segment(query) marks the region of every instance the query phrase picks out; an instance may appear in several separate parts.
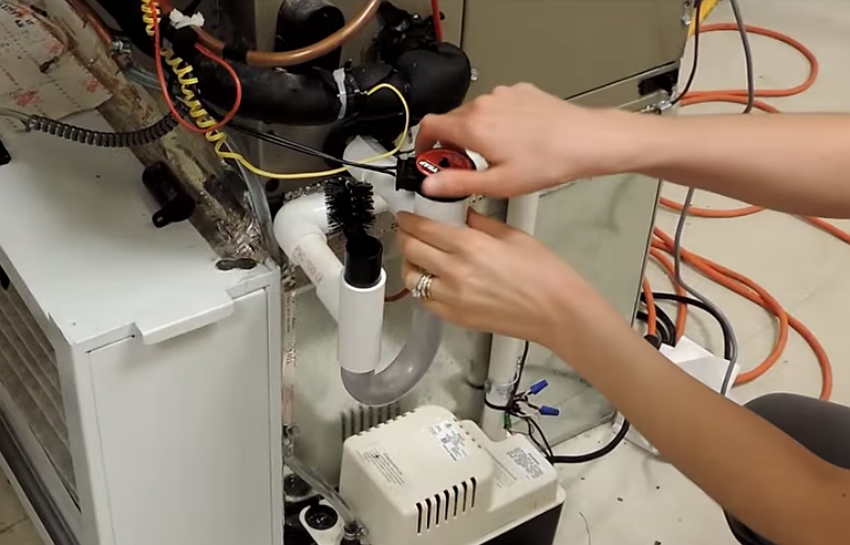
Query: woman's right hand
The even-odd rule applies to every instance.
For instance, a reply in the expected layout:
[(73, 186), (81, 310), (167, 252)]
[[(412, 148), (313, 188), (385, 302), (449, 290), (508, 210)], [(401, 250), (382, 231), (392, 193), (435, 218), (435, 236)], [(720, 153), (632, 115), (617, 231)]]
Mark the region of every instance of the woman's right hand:
[(529, 84), (519, 84), (511, 87), (498, 87), (492, 94), (483, 96), (447, 114), (428, 116), (423, 120), (417, 143), (417, 151), (422, 152), (432, 148), (436, 143), (471, 150), (486, 158), (491, 168), (484, 172), (446, 171), (425, 180), (424, 192), (437, 196), (461, 196), (473, 194), (501, 197), (511, 197), (555, 186), (581, 178), (621, 172), (629, 168), (630, 149), (637, 139), (631, 127), (639, 122), (639, 116), (619, 111), (587, 109), (572, 105)]

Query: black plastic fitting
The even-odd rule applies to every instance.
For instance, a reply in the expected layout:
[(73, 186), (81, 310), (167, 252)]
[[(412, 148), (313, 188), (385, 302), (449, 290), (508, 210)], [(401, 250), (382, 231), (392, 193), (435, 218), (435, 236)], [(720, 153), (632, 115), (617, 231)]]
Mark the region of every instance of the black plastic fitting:
[(346, 249), (344, 273), (344, 279), (350, 286), (360, 289), (368, 289), (377, 285), (381, 281), (383, 266), (383, 244), (376, 238), (364, 233), (356, 236), (349, 237), (346, 244)]

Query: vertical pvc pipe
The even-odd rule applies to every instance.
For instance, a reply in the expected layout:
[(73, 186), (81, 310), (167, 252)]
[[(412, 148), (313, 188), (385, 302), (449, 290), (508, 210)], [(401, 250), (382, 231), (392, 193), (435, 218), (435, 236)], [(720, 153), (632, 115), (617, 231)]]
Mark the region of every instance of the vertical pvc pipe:
[[(494, 334), (491, 347), (490, 366), (485, 391), (487, 402), (494, 407), (506, 407), (518, 378), (518, 363), (522, 352), (524, 341)], [(534, 235), (539, 208), (539, 194), (536, 193), (514, 198), (509, 201), (507, 217), (507, 224), (530, 235)], [(506, 437), (504, 422), (504, 411), (485, 406), (481, 421), (482, 429), (492, 440), (500, 441)]]

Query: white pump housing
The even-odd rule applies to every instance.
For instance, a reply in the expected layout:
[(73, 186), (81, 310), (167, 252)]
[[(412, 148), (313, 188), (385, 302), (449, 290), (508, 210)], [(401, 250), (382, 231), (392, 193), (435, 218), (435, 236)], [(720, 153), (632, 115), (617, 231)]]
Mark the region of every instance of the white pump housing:
[(401, 543), (423, 545), (472, 545), (484, 543), (544, 514), (560, 508), (566, 495), (559, 485), (557, 472), (524, 436), (517, 435), (500, 442), (491, 441), (475, 423), (458, 421), (451, 412), (441, 407), (423, 406), (403, 416), (346, 440), (343, 454), (340, 493), (369, 531), (372, 545), (396, 545)]

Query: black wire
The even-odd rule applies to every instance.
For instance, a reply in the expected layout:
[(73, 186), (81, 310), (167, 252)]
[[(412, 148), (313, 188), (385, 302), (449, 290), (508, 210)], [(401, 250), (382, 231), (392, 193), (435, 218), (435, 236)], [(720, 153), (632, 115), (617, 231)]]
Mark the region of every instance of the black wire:
[[(523, 416), (522, 418), (524, 419), (529, 427), (529, 436), (532, 440), (545, 455), (550, 458), (554, 456), (554, 453), (548, 439), (539, 424), (530, 416)], [(534, 433), (532, 431), (532, 427), (540, 435), (544, 448), (540, 448), (540, 445), (534, 437)]]
[(732, 336), (729, 324), (723, 320), (716, 309), (700, 300), (688, 297), (680, 296), (676, 294), (654, 293), (653, 296), (656, 300), (667, 300), (699, 308), (709, 313), (720, 324), (724, 337), (724, 359), (730, 361), (726, 371), (721, 389), (722, 394), (727, 394), (731, 385), (731, 379), (734, 372), (735, 364), (731, 361), (732, 341)]
[(693, 84), (697, 72), (699, 57), (700, 36), (701, 26), (701, 10), (702, 0), (696, 0), (694, 6), (695, 13), (694, 30), (694, 52), (692, 66), (687, 82), (680, 92), (674, 97), (670, 101), (671, 106), (679, 103), (690, 90)]
[[(619, 446), (625, 439), (631, 428), (630, 422), (624, 418), (621, 428), (614, 438), (607, 445), (596, 451), (581, 455), (550, 456), (548, 460), (552, 465), (563, 464), (579, 464), (591, 462), (601, 458), (609, 454)], [(652, 337), (647, 335), (646, 340), (652, 343)]]
[[(670, 316), (656, 304), (656, 326), (659, 340), (664, 344), (671, 346), (675, 346), (677, 337), (677, 329)], [(639, 311), (636, 316), (636, 319), (648, 323), (649, 318), (647, 312)]]
[[(661, 321), (657, 321), (656, 326), (656, 336), (661, 343), (671, 346), (674, 346), (675, 338), (667, 328)], [(648, 314), (643, 311), (639, 311), (635, 318), (647, 324), (649, 320)]]
[(525, 341), (522, 355), (520, 359), (516, 380), (513, 387), (511, 398), (515, 398), (518, 392), (520, 385), (521, 380), (526, 367), (529, 354), (530, 350), (530, 341)]
[(624, 419), (621, 429), (611, 442), (597, 451), (582, 455), (566, 456), (549, 456), (549, 462), (554, 465), (559, 464), (579, 464), (591, 462), (601, 458), (609, 454), (619, 446), (623, 442), (631, 427), (630, 421)]
[[(718, 323), (723, 331), (724, 341), (724, 359), (730, 360), (732, 351), (731, 342), (731, 334), (728, 324), (722, 320), (716, 309), (702, 301), (694, 298), (680, 296), (676, 294), (658, 293), (654, 293), (653, 296), (656, 300), (663, 300), (670, 301), (695, 307), (705, 311), (711, 315)], [(644, 295), (640, 296), (644, 300)]]
[(239, 132), (271, 144), (297, 152), (319, 158), (332, 163), (343, 165), (386, 174), (395, 174), (396, 167), (369, 165), (371, 164), (349, 161), (335, 157), (311, 147), (288, 139), (280, 136), (260, 131), (232, 120), (227, 126)]

